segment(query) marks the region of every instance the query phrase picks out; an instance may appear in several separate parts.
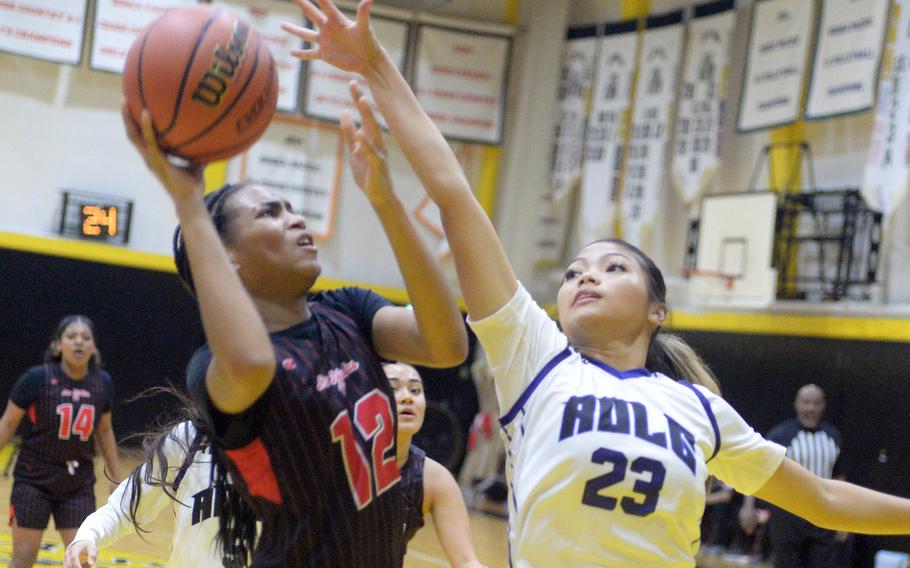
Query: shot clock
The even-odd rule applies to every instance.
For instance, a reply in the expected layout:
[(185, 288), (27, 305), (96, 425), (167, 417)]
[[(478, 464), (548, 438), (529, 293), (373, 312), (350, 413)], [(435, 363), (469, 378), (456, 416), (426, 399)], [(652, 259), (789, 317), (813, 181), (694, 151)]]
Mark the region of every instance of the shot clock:
[(115, 196), (68, 190), (62, 192), (62, 201), (59, 233), (64, 236), (101, 241), (112, 244), (126, 244), (129, 239), (133, 201)]

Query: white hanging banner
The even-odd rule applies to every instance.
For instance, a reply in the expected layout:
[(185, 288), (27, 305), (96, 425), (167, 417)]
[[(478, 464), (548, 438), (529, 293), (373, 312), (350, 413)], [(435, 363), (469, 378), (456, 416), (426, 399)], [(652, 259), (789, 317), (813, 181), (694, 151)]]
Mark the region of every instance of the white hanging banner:
[(446, 138), (488, 144), (500, 144), (502, 137), (505, 91), (511, 41), (509, 37), (471, 31), (461, 31), (422, 23), (418, 29), (414, 81), (414, 90), (420, 103)]
[(214, 3), (221, 5), (247, 21), (258, 31), (263, 42), (269, 48), (274, 59), (278, 75), (279, 91), (277, 102), (277, 110), (294, 113), (298, 108), (301, 62), (290, 54), (291, 49), (303, 47), (303, 41), (281, 30), (281, 24), (286, 21), (301, 22), (301, 10), (291, 3), (277, 0), (220, 0)]
[(87, 0), (1, 0), (0, 5), (0, 50), (51, 61), (76, 65), (80, 64)]
[(164, 14), (168, 9), (196, 4), (198, 0), (148, 0), (141, 2), (124, 2), (120, 0), (96, 0), (91, 54), (89, 65), (94, 69), (118, 73), (122, 73), (127, 53), (134, 40), (150, 22)]
[(636, 61), (636, 51), (638, 43), (637, 20), (605, 24), (603, 37), (599, 41), (596, 70), (589, 114), (587, 124), (578, 211), (577, 229), (580, 240), (584, 243), (600, 238), (613, 236), (616, 208), (627, 127), (631, 103), (632, 82)]
[(671, 171), (671, 179), (681, 198), (688, 205), (694, 203), (712, 182), (720, 162), (719, 141), (728, 92), (727, 78), (729, 71), (730, 38), (735, 25), (734, 0), (722, 0), (696, 6), (694, 18), (689, 25), (685, 64), (678, 99)]
[(873, 105), (889, 4), (889, 0), (823, 0), (811, 82), (805, 115), (807, 119), (816, 119), (865, 110)]
[(675, 99), (677, 75), (684, 38), (684, 27), (682, 23), (682, 10), (668, 14), (648, 17), (648, 28), (643, 34), (635, 91), (635, 106), (633, 112), (630, 142), (623, 180), (620, 223), (622, 238), (637, 246), (647, 248), (651, 231), (663, 194), (672, 105)]
[(591, 89), (598, 43), (596, 26), (569, 28), (563, 49), (562, 68), (558, 99), (559, 113), (558, 123), (555, 127), (551, 153), (551, 166), (550, 183), (539, 198), (549, 205), (538, 220), (539, 231), (535, 249), (538, 256), (535, 263), (540, 267), (559, 266), (567, 234), (567, 228), (571, 217), (566, 198), (580, 182), (588, 101)]
[[(341, 112), (347, 108), (357, 116), (357, 111), (351, 99), (349, 84), (351, 80), (361, 79), (360, 75), (340, 70), (320, 60), (309, 61), (305, 80), (306, 88), (303, 111), (307, 116), (336, 122), (340, 120)], [(404, 72), (407, 54), (408, 39), (410, 34), (410, 24), (404, 21), (371, 14), (371, 24), (381, 45), (386, 49), (401, 71)], [(361, 86), (366, 96), (370, 95), (367, 85), (362, 81)], [(380, 114), (379, 119), (381, 124), (386, 125)]]
[(813, 21), (814, 2), (799, 0), (761, 0), (753, 4), (750, 38), (747, 54), (746, 69), (740, 101), (738, 124), (738, 131), (749, 131), (787, 124), (796, 121), (799, 115), (804, 74)]
[(869, 154), (864, 174), (862, 194), (869, 206), (880, 211), (887, 217), (901, 201), (907, 191), (910, 167), (910, 0), (894, 0), (892, 22), (893, 29), (889, 35), (893, 39), (887, 49), (882, 70)]
[(307, 227), (316, 238), (327, 239), (332, 232), (335, 215), (335, 208), (344, 162), (344, 146), (339, 130), (335, 127), (277, 114), (260, 140), (239, 156), (228, 161), (228, 179), (233, 182), (247, 180), (271, 188), (286, 198), (297, 212), (305, 218)]

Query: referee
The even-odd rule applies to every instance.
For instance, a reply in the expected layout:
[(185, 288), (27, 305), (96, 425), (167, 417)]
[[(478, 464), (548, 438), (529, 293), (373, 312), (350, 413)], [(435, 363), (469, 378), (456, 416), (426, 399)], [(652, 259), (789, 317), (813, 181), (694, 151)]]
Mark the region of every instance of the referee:
[[(825, 392), (816, 384), (806, 384), (799, 389), (794, 403), (796, 417), (780, 423), (769, 431), (767, 438), (788, 448), (786, 455), (821, 478), (845, 479), (840, 467), (842, 440), (840, 432), (830, 423), (823, 421), (826, 405)], [(846, 539), (846, 534), (820, 528), (781, 509), (772, 507), (772, 512), (769, 522), (769, 533), (774, 568), (830, 568), (838, 566), (839, 543)], [(744, 501), (740, 517), (747, 532), (754, 528), (755, 508), (754, 496), (747, 496)]]

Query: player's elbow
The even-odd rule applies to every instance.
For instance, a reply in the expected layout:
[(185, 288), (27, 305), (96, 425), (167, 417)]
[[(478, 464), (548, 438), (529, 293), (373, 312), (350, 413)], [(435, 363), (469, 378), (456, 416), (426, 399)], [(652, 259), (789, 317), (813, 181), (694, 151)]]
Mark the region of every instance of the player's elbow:
[(467, 338), (465, 336), (463, 341), (450, 341), (438, 346), (431, 351), (430, 361), (425, 366), (437, 368), (445, 368), (458, 366), (464, 362), (468, 354)]

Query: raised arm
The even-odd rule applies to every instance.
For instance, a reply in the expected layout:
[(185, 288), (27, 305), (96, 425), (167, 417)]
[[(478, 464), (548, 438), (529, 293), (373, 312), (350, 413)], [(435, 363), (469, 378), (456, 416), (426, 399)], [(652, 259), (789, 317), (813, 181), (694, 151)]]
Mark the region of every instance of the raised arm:
[(789, 458), (785, 458), (777, 470), (755, 496), (771, 503), (805, 519), (815, 525), (833, 530), (882, 535), (910, 534), (910, 500), (878, 492), (839, 480), (823, 479), (813, 474)]
[(449, 471), (442, 465), (426, 457), (424, 469), (424, 513), (431, 512), (437, 536), (449, 561), (453, 568), (484, 568), (478, 559), (472, 541), (467, 510), (460, 489)]
[(122, 113), (128, 136), (173, 200), (191, 267), (205, 335), (213, 355), (206, 377), (206, 386), (210, 399), (219, 410), (228, 413), (239, 413), (251, 406), (269, 386), (275, 371), (274, 351), (264, 323), (231, 262), (211, 219), (203, 199), (204, 184), (201, 167), (181, 168), (173, 165), (159, 149), (148, 113), (143, 111), (141, 128), (132, 121), (124, 103)]
[(349, 148), (351, 165), (355, 180), (362, 189), (373, 207), (389, 240), (408, 292), (413, 310), (397, 307), (385, 307), (378, 311), (373, 322), (373, 341), (378, 353), (384, 358), (431, 366), (448, 367), (460, 364), (467, 355), (467, 336), (461, 314), (440, 267), (418, 234), (406, 210), (393, 190), (388, 168), (386, 151), (382, 134), (370, 106), (355, 84), (350, 87), (363, 119), (363, 127), (356, 128), (350, 115), (346, 113), (342, 115), (341, 131)]
[(358, 6), (356, 23), (345, 17), (330, 0), (318, 0), (319, 8), (308, 0), (295, 0), (316, 29), (312, 30), (289, 23), (284, 25), (284, 30), (316, 45), (312, 49), (292, 51), (293, 55), (306, 60), (321, 59), (334, 66), (364, 76), (393, 135), (430, 197), (438, 206), (448, 242), (453, 254), (460, 285), (469, 313), (475, 320), (494, 312), (511, 298), (517, 287), (517, 281), (492, 224), (475, 198), (453, 151), (421, 106), (388, 54), (378, 43), (369, 24), (370, 0), (362, 0)]

